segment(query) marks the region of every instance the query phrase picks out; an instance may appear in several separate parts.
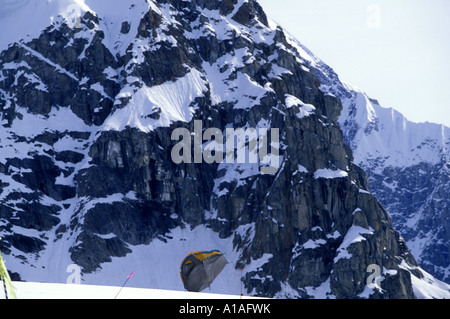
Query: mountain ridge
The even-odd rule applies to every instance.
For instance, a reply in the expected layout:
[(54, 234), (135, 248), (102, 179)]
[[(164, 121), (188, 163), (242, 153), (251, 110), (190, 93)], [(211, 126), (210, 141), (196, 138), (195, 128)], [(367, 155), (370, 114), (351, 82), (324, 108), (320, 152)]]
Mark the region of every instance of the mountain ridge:
[[(112, 45), (106, 19), (89, 11), (74, 19), (59, 17), (39, 37), (11, 45), (0, 54), (2, 127), (1, 134), (3, 156), (0, 161), (0, 230), (4, 240), (0, 244), (12, 271), (25, 280), (39, 279), (64, 281), (67, 265), (75, 263), (83, 268), (83, 280), (114, 284), (117, 274), (128, 267), (137, 267), (148, 276), (141, 284), (157, 288), (181, 289), (177, 269), (180, 260), (192, 247), (210, 245), (222, 248), (232, 260), (216, 289), (234, 290), (242, 284), (251, 295), (279, 297), (404, 298), (446, 296), (449, 290), (421, 270), (392, 224), (388, 213), (369, 192), (367, 176), (354, 163), (337, 122), (343, 106), (338, 98), (321, 89), (321, 78), (311, 72), (306, 51), (291, 41), (286, 33), (268, 19), (256, 1), (174, 1), (140, 2), (146, 9), (135, 22), (116, 20), (114, 29), (126, 43)], [(204, 128), (251, 127), (280, 128), (280, 167), (275, 175), (264, 176), (251, 163), (203, 163), (176, 165), (170, 158), (172, 129), (181, 127), (194, 132), (193, 119), (203, 120)], [(368, 265), (380, 267), (381, 288), (368, 282)], [(152, 277), (148, 270), (150, 260), (165, 253), (168, 257), (159, 263)], [(432, 286), (435, 293), (423, 293)]]
[(377, 196), (392, 216), (395, 227), (405, 238), (414, 255), (427, 270), (440, 279), (449, 282), (449, 266), (450, 247), (445, 243), (449, 243), (448, 208), (450, 204), (445, 194), (448, 190), (450, 154), (450, 129), (444, 125), (427, 122), (423, 123), (411, 122), (395, 109), (382, 107), (378, 101), (370, 97), (361, 89), (339, 80), (338, 75), (307, 50), (310, 57), (307, 61), (321, 80), (321, 87), (324, 91), (339, 97), (343, 103), (343, 111), (338, 122), (343, 130), (345, 143), (351, 147), (356, 163), (368, 173), (371, 191)]

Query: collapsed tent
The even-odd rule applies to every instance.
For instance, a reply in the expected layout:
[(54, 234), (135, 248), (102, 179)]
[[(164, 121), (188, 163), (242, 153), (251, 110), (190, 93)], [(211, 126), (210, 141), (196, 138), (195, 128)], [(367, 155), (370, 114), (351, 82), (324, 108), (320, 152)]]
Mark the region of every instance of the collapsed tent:
[(194, 253), (190, 253), (182, 262), (180, 268), (180, 273), (185, 289), (192, 292), (199, 292), (210, 286), (213, 281), (214, 281), (224, 268), (227, 263), (228, 263), (224, 255), (220, 251), (215, 250), (211, 251), (199, 251)]

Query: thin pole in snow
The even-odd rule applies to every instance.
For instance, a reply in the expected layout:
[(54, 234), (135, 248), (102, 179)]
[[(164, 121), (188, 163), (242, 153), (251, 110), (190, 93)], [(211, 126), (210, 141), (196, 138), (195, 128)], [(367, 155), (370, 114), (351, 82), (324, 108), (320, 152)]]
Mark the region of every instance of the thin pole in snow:
[(243, 268), (241, 268), (241, 290), (240, 299), (242, 299), (243, 295)]
[(124, 284), (123, 284), (121, 288), (117, 294), (114, 299), (116, 299), (124, 287), (127, 283), (129, 279), (133, 277), (135, 273), (134, 274), (134, 270), (130, 275), (128, 275), (126, 280)]
[(8, 299), (8, 293), (7, 289), (6, 284), (4, 281), (2, 281), (4, 289), (5, 297), (5, 299)]

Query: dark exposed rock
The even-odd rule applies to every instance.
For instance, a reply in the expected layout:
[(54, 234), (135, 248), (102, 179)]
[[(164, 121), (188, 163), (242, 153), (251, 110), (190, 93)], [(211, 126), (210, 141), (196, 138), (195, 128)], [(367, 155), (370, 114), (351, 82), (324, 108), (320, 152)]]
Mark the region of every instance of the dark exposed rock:
[(268, 23), (267, 18), (265, 14), (259, 4), (255, 1), (250, 1), (242, 4), (235, 14), (232, 18), (234, 20), (239, 23), (244, 25), (248, 25), (250, 21), (254, 20), (256, 17), (262, 23), (266, 26), (268, 26)]
[[(383, 293), (373, 294), (376, 298), (414, 298), (410, 272), (399, 266), (404, 261), (412, 268), (419, 267), (394, 228), (389, 215), (368, 189), (368, 179), (363, 170), (353, 164), (353, 156), (349, 147), (345, 146), (342, 132), (337, 122), (342, 106), (338, 98), (325, 93), (320, 88), (320, 79), (306, 68), (300, 54), (288, 40), (282, 29), (269, 30), (267, 18), (256, 1), (245, 1), (238, 9), (236, 0), (210, 1), (159, 0), (158, 5), (170, 5), (173, 24), (162, 26), (168, 18), (151, 9), (143, 15), (135, 31), (126, 20), (119, 25), (122, 34), (136, 33), (135, 40), (146, 41), (146, 50), (130, 42), (122, 55), (105, 46), (105, 34), (98, 25), (102, 20), (90, 13), (83, 16), (81, 30), (69, 29), (66, 24), (48, 29), (29, 43), (15, 44), (1, 54), (0, 73), (5, 78), (0, 84), (0, 92), (9, 92), (0, 100), (3, 128), (12, 127), (26, 112), (49, 119), (53, 110), (69, 109), (87, 126), (86, 130), (63, 131), (46, 128), (41, 132), (27, 136), (10, 133), (10, 139), (34, 147), (23, 156), (0, 158), (0, 172), (8, 177), (0, 185), (0, 232), (5, 234), (5, 248), (37, 254), (56, 242), (70, 239), (71, 246), (66, 254), (87, 273), (98, 271), (114, 257), (126, 257), (135, 245), (151, 245), (156, 238), (163, 238), (176, 227), (185, 228), (205, 225), (219, 234), (220, 238), (231, 238), (239, 257), (231, 263), (236, 268), (244, 268), (265, 256), (272, 256), (265, 264), (243, 275), (245, 289), (255, 295), (284, 297), (282, 286), (291, 286), (295, 297), (313, 297), (306, 288), (328, 284), (328, 295), (340, 298), (356, 298), (365, 291), (368, 266), (375, 264), (390, 271), (383, 281)], [(280, 131), (280, 163), (276, 174), (260, 174), (258, 164), (249, 167), (223, 163), (174, 163), (170, 153), (176, 142), (171, 137), (173, 130), (182, 127), (194, 133), (196, 120), (201, 120), (204, 131), (209, 128), (258, 127), (262, 122)], [(199, 96), (191, 96), (192, 119), (185, 121), (175, 120), (149, 129), (130, 124), (119, 131), (103, 126), (120, 111), (130, 115), (142, 106), (137, 96), (144, 90), (171, 84), (193, 72), (198, 72), (205, 88)], [(222, 16), (229, 18), (246, 31), (228, 30), (227, 37), (209, 31)], [(166, 117), (164, 105), (151, 105), (145, 114), (137, 114), (136, 119), (156, 122)], [(12, 233), (13, 227), (38, 231), (41, 239)], [(216, 95), (222, 84), (229, 97), (242, 90), (241, 97), (219, 100)], [(256, 41), (252, 32), (265, 31), (272, 41)], [(316, 175), (321, 170), (342, 174), (332, 179)], [(47, 89), (28, 83), (30, 75), (35, 75)], [(5, 64), (21, 62), (27, 65), (15, 70), (5, 68)], [(298, 105), (287, 105), (288, 96), (300, 101)], [(220, 14), (208, 17), (203, 9), (214, 10)], [(91, 35), (89, 41), (80, 36), (83, 30)], [(236, 107), (241, 99), (248, 102), (247, 107)], [(306, 104), (314, 107), (305, 115)], [(51, 231), (53, 243), (45, 235)], [(52, 63), (44, 63), (43, 57)]]
[(55, 158), (57, 161), (61, 161), (67, 163), (71, 163), (76, 164), (80, 162), (84, 159), (84, 154), (82, 154), (72, 151), (63, 151), (56, 154)]
[(3, 238), (3, 240), (13, 246), (13, 247), (26, 254), (29, 253), (37, 253), (42, 250), (45, 246), (45, 242), (42, 240), (34, 237), (30, 237), (19, 234), (16, 234), (12, 235), (8, 235)]
[(47, 231), (51, 229), (60, 222), (60, 219), (55, 216), (61, 209), (57, 206), (45, 206), (38, 203), (26, 203), (24, 204), (17, 204), (16, 207), (20, 210), (15, 215), (15, 219), (11, 220), (11, 224), (18, 226), (28, 229), (35, 229), (39, 231)]

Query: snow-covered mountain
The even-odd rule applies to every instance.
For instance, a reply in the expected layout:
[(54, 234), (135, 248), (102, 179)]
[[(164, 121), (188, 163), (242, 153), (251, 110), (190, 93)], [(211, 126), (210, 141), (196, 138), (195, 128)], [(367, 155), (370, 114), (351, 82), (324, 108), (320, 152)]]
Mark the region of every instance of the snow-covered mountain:
[[(234, 294), (242, 289), (251, 295), (285, 298), (411, 298), (450, 297), (449, 286), (436, 280), (421, 268), (392, 224), (389, 214), (369, 191), (367, 177), (346, 145), (338, 121), (348, 108), (343, 97), (330, 89), (341, 85), (346, 98), (351, 101), (353, 89), (342, 86), (334, 73), (267, 17), (256, 1), (250, 0), (81, 0), (15, 1), (3, 0), (0, 6), (0, 28), (15, 31), (0, 39), (0, 237), (0, 249), (15, 280), (65, 282), (72, 263), (81, 266), (82, 283), (120, 286), (124, 274), (134, 271), (142, 276), (136, 287), (183, 290), (178, 266), (189, 251), (220, 249), (230, 263), (211, 287), (212, 292)], [(265, 162), (175, 163), (171, 153), (177, 142), (173, 138), (174, 129), (185, 128), (196, 141), (201, 133), (234, 128), (238, 139), (244, 135), (242, 128), (279, 129), (279, 143), (274, 143), (279, 154), (279, 162), (272, 174), (262, 174)], [(238, 145), (233, 143), (232, 150), (239, 152)], [(196, 131), (198, 121), (202, 131)]]
[(423, 267), (439, 279), (450, 282), (450, 199), (448, 195), (450, 191), (450, 128), (432, 123), (412, 123), (395, 110), (383, 108), (375, 101), (368, 98), (361, 90), (350, 88), (352, 98), (344, 101), (344, 113), (340, 120), (346, 139), (354, 151), (355, 162), (366, 170), (369, 176), (372, 191), (380, 200), (389, 212), (396, 228), (405, 239), (412, 253)]
[(405, 239), (412, 253), (422, 266), (439, 279), (450, 282), (450, 226), (449, 222), (450, 206), (450, 199), (447, 194), (450, 190), (450, 128), (432, 123), (416, 123), (409, 121), (395, 109), (382, 107), (377, 100), (370, 97), (362, 90), (347, 83), (340, 81), (334, 71), (308, 51), (308, 63), (320, 79), (322, 90), (336, 96), (342, 101), (343, 107), (339, 122), (344, 134), (344, 141), (353, 149), (354, 162), (365, 170), (369, 177), (371, 190), (386, 208), (392, 218), (395, 227)]

